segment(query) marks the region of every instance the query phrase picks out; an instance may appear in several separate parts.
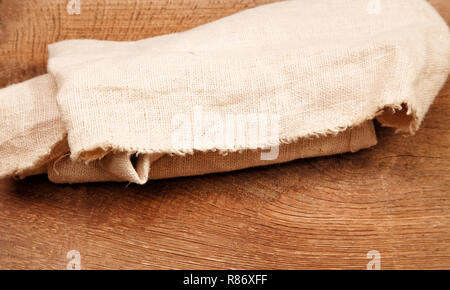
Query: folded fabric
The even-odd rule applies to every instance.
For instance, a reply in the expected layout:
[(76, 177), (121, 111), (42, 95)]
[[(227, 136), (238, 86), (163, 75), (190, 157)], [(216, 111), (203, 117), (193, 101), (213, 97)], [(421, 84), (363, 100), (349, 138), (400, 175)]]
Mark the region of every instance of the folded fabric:
[(299, 158), (354, 151), (374, 145), (376, 141), (371, 121), (375, 116), (384, 125), (391, 126), (402, 132), (415, 133), (430, 105), (447, 78), (450, 70), (450, 37), (448, 27), (433, 8), (423, 0), (382, 1), (382, 13), (369, 13), (367, 1), (310, 0), (281, 2), (250, 9), (182, 33), (172, 34), (131, 42), (115, 42), (92, 40), (70, 40), (49, 45), (48, 75), (0, 90), (2, 132), (0, 136), (0, 160), (0, 176), (16, 175), (21, 176), (47, 172), (53, 182), (128, 181), (143, 184), (149, 179), (209, 173), (287, 161)]
[[(170, 33), (179, 32), (204, 24), (246, 9), (279, 0), (171, 0), (65, 0), (29, 0), (25, 1), (11, 0), (0, 0), (0, 87), (5, 87), (31, 78), (46, 73), (47, 55), (47, 45), (59, 41), (69, 39), (96, 39), (118, 41), (132, 41)], [(76, 3), (80, 4), (77, 11)]]
[(267, 158), (267, 150), (245, 150), (224, 155), (217, 152), (197, 152), (191, 155), (159, 154), (141, 154), (135, 157), (129, 152), (109, 153), (104, 158), (87, 163), (75, 161), (69, 158), (70, 149), (67, 143), (66, 131), (61, 120), (55, 96), (55, 88), (52, 76), (47, 74), (22, 83), (0, 90), (2, 128), (8, 128), (0, 133), (0, 177), (15, 176), (22, 178), (36, 174), (47, 173), (50, 180), (56, 183), (70, 183), (112, 181), (126, 181), (141, 184), (150, 179), (155, 179), (220, 172), (289, 161), (299, 158), (328, 155), (352, 151), (353, 152), (376, 145), (376, 137), (371, 120), (336, 135), (332, 134), (318, 138), (303, 138), (294, 143), (280, 145), (273, 158)]

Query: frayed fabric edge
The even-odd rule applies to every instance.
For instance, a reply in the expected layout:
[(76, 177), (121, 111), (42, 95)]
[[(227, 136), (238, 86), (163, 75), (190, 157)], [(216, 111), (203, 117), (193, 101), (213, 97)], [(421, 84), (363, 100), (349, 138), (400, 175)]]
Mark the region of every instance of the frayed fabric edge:
[(67, 144), (67, 134), (63, 134), (60, 140), (50, 147), (45, 153), (41, 154), (35, 159), (28, 164), (19, 168), (14, 168), (13, 170), (7, 171), (0, 173), (0, 179), (6, 178), (23, 179), (28, 176), (36, 174), (44, 173), (46, 172), (39, 172), (40, 168), (46, 169), (47, 164), (60, 157), (64, 152), (68, 152), (69, 148)]
[[(70, 149), (67, 143), (67, 133), (64, 133), (59, 141), (49, 148), (48, 151), (40, 155), (28, 165), (21, 168), (16, 168), (9, 172), (2, 172), (0, 178), (11, 178), (21, 179), (34, 174), (40, 174), (39, 169), (44, 168), (53, 161), (69, 155), (74, 162), (82, 162), (86, 164), (99, 160), (110, 154), (116, 154), (126, 152), (132, 155), (149, 154), (162, 156), (166, 154), (172, 156), (178, 156), (193, 155), (197, 153), (217, 152), (222, 155), (226, 156), (230, 153), (237, 152), (241, 153), (245, 151), (266, 150), (273, 146), (277, 146), (281, 144), (289, 144), (297, 142), (301, 139), (311, 139), (329, 136), (335, 136), (347, 130), (360, 126), (365, 122), (376, 118), (380, 122), (382, 126), (392, 127), (396, 129), (395, 133), (406, 133), (412, 135), (417, 131), (420, 126), (421, 121), (416, 110), (411, 103), (404, 101), (394, 104), (384, 105), (367, 117), (358, 121), (353, 122), (353, 124), (344, 126), (338, 126), (319, 132), (314, 132), (307, 134), (294, 136), (280, 137), (277, 142), (268, 142), (251, 146), (237, 146), (230, 148), (223, 148), (213, 147), (200, 150), (196, 148), (183, 149), (171, 148), (164, 150), (156, 150), (140, 148), (128, 148), (113, 144), (104, 143), (93, 146), (89, 149), (70, 153)], [(386, 122), (379, 117), (390, 109), (392, 114), (398, 114), (407, 108), (406, 115), (411, 117), (408, 128), (398, 127), (394, 124)]]
[[(224, 148), (214, 147), (197, 149), (199, 148), (170, 148), (162, 150), (160, 149), (136, 148), (125, 147), (115, 144), (106, 143), (97, 144), (80, 151), (71, 153), (71, 160), (79, 162), (83, 162), (87, 164), (93, 161), (99, 160), (110, 154), (126, 152), (137, 155), (142, 154), (163, 154), (183, 156), (187, 154), (192, 155), (198, 152), (217, 152), (222, 155), (226, 155), (230, 153), (237, 152), (241, 153), (248, 150), (252, 151), (269, 149), (270, 147), (282, 144), (289, 144), (297, 142), (301, 139), (310, 139), (331, 136), (335, 136), (347, 130), (360, 126), (365, 122), (376, 119), (380, 122), (382, 126), (391, 127), (396, 129), (395, 133), (403, 133), (413, 135), (420, 128), (421, 119), (418, 115), (417, 109), (410, 103), (406, 101), (402, 101), (397, 103), (382, 106), (366, 118), (352, 122), (348, 125), (338, 126), (319, 132), (312, 132), (308, 134), (281, 137), (275, 142), (267, 142), (251, 146), (237, 146), (230, 148)], [(407, 108), (406, 115), (412, 119), (408, 122), (408, 129), (385, 121), (379, 117), (389, 109), (394, 115), (403, 111), (405, 107)]]

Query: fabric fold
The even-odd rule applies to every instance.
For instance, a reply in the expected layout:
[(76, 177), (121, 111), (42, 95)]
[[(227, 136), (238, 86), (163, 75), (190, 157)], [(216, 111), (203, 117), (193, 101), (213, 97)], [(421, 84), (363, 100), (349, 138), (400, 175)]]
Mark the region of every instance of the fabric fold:
[(280, 145), (277, 157), (271, 160), (261, 160), (261, 153), (265, 150), (245, 150), (241, 152), (234, 152), (224, 155), (217, 152), (196, 152), (192, 154), (180, 155), (158, 154), (142, 154), (134, 158), (135, 164), (131, 161), (129, 153), (110, 153), (103, 158), (88, 163), (80, 162), (74, 162), (67, 153), (62, 159), (50, 161), (47, 171), (49, 179), (55, 183), (75, 183), (109, 181), (125, 181), (139, 184), (143, 184), (150, 180), (186, 176), (201, 175), (211, 173), (224, 172), (291, 161), (300, 158), (323, 156), (348, 152), (355, 152), (376, 145), (377, 141), (372, 121), (367, 121), (361, 125), (345, 131), (340, 134), (317, 138), (305, 138), (293, 143)]
[[(279, 142), (290, 143), (300, 138), (338, 133), (378, 116), (380, 121), (401, 131), (413, 133), (419, 126), (425, 114), (447, 77), (449, 69), (449, 32), (446, 24), (429, 4), (422, 0), (383, 1), (383, 14), (367, 15), (366, 1), (322, 1), (288, 1), (266, 5), (244, 11), (182, 33), (165, 35), (134, 42), (114, 42), (90, 40), (69, 40), (49, 45), (48, 71), (55, 76), (58, 87), (57, 99), (66, 123), (72, 158), (88, 161), (100, 158), (109, 152), (124, 151), (135, 153), (189, 153), (213, 150), (225, 152), (263, 148)], [(262, 116), (279, 118), (278, 140), (263, 140), (251, 132), (244, 133), (244, 138), (235, 138), (232, 132), (226, 132), (221, 123), (253, 114), (255, 119)], [(181, 139), (174, 143), (169, 132), (174, 132)], [(397, 118), (388, 118), (391, 110), (398, 111)], [(209, 132), (211, 126), (219, 132)]]
[(429, 107), (446, 80), (450, 69), (450, 37), (448, 27), (435, 10), (424, 0), (384, 1), (381, 14), (368, 14), (366, 1), (309, 0), (280, 2), (250, 9), (188, 31), (131, 42), (119, 42), (92, 40), (68, 40), (49, 45), (48, 74), (1, 90), (0, 176), (24, 176), (46, 172), (51, 181), (58, 183), (109, 181), (127, 181), (143, 185), (147, 180), (228, 171), (289, 161), (294, 159), (357, 151), (375, 145), (376, 138), (371, 119), (376, 118), (384, 125), (396, 128), (400, 132), (414, 133), (419, 127)]
[(51, 160), (68, 151), (67, 142), (63, 143), (66, 133), (60, 119), (60, 115), (56, 100), (56, 85), (52, 76), (47, 74), (0, 90), (0, 177), (12, 175), (22, 177), (36, 173), (43, 173), (45, 165)]

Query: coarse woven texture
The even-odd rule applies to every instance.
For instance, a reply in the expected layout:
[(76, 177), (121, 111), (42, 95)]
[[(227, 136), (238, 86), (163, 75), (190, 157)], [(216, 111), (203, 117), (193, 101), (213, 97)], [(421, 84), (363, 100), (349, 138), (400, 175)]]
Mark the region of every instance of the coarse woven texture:
[(67, 146), (61, 146), (62, 141), (66, 134), (60, 119), (60, 115), (55, 98), (56, 88), (54, 81), (48, 74), (31, 79), (19, 84), (12, 85), (0, 91), (0, 176), (16, 175), (22, 177), (29, 175), (46, 172), (46, 166), (49, 161), (67, 151)]
[(52, 182), (57, 183), (74, 183), (108, 181), (125, 181), (142, 184), (151, 179), (158, 179), (206, 174), (216, 172), (223, 172), (290, 161), (299, 158), (322, 156), (355, 151), (373, 146), (377, 143), (376, 137), (372, 121), (367, 121), (361, 125), (347, 130), (339, 134), (316, 138), (304, 138), (292, 143), (280, 145), (278, 155), (273, 159), (265, 160), (261, 158), (263, 150), (245, 150), (241, 152), (234, 152), (224, 155), (217, 152), (197, 152), (183, 156), (164, 154), (141, 154), (132, 163), (130, 153), (125, 152), (108, 154), (104, 158), (87, 163), (75, 162), (66, 154), (60, 159), (54, 159), (49, 162), (45, 171)]
[[(261, 140), (249, 131), (243, 139), (223, 134), (224, 128), (218, 128), (216, 132), (209, 132), (211, 126), (194, 117), (212, 112), (224, 119), (229, 115), (235, 116), (257, 114), (280, 117), (278, 137), (281, 142), (290, 143), (301, 137), (319, 136), (340, 132), (374, 117), (387, 107), (400, 111), (403, 103), (407, 108), (407, 114), (390, 118), (388, 114), (382, 115), (379, 120), (404, 132), (417, 130), (428, 108), (446, 79), (449, 71), (449, 33), (447, 25), (433, 8), (423, 0), (405, 0), (384, 2), (383, 13), (372, 15), (367, 14), (367, 1), (289, 1), (259, 6), (182, 33), (161, 36), (134, 42), (113, 42), (90, 40), (73, 40), (58, 42), (49, 46), (48, 71), (54, 75), (58, 86), (57, 100), (67, 129), (72, 158), (89, 161), (100, 158), (112, 151), (121, 151), (145, 153), (191, 153), (195, 150), (203, 151), (214, 150), (230, 152), (246, 149), (264, 148), (279, 140)], [(179, 142), (173, 142), (171, 131), (181, 137)]]
[[(0, 88), (17, 83), (31, 78), (46, 73), (47, 57), (47, 44), (69, 39), (93, 39), (119, 41), (133, 41), (170, 33), (181, 32), (235, 13), (242, 10), (273, 2), (280, 0), (122, 0), (83, 0), (80, 14), (68, 14), (66, 8), (68, 1), (62, 0), (29, 0), (25, 1), (9, 0), (1, 0), (0, 5)], [(448, 16), (450, 10), (445, 2), (440, 0), (427, 0), (439, 9), (443, 17)]]
[(246, 9), (279, 0), (127, 0), (81, 0), (80, 14), (69, 14), (66, 7), (70, 0), (29, 0), (25, 1), (9, 0), (0, 0), (0, 88), (46, 73), (47, 55), (47, 45), (59, 41), (69, 39), (93, 39), (119, 41), (132, 41), (170, 33), (179, 32), (204, 24)]
[(336, 135), (332, 135), (319, 138), (306, 138), (290, 144), (281, 145), (276, 158), (267, 160), (262, 159), (263, 150), (250, 150), (222, 155), (217, 152), (197, 153), (192, 155), (182, 156), (176, 156), (156, 154), (142, 154), (134, 158), (127, 152), (109, 154), (100, 160), (96, 160), (87, 164), (70, 160), (69, 155), (70, 149), (67, 143), (66, 132), (60, 117), (55, 96), (56, 88), (52, 77), (47, 74), (22, 83), (14, 85), (0, 91), (2, 128), (8, 128), (2, 131), (0, 146), (0, 176), (16, 176), (21, 178), (31, 175), (43, 173), (48, 173), (49, 179), (56, 183), (70, 183), (112, 181), (125, 181), (143, 184), (149, 179), (155, 179), (220, 172), (289, 161), (298, 158), (327, 155), (359, 150), (376, 144), (376, 138), (372, 122), (368, 121), (361, 125)]
[[(430, 104), (448, 76), (449, 68), (449, 34), (447, 26), (434, 9), (423, 0), (383, 2), (381, 14), (368, 14), (367, 1), (288, 1), (251, 9), (183, 33), (167, 35), (134, 42), (111, 42), (91, 40), (76, 40), (60, 42), (49, 46), (49, 79), (56, 81), (57, 93), (53, 98), (64, 124), (63, 135), (67, 132), (71, 159), (64, 155), (49, 163), (56, 174), (48, 172), (54, 182), (76, 182), (110, 180), (144, 183), (148, 178), (160, 178), (230, 170), (312, 156), (350, 151), (374, 145), (373, 127), (367, 121), (377, 116), (382, 123), (406, 132), (417, 130)], [(300, 152), (281, 154), (273, 162), (252, 162), (233, 152), (257, 150), (280, 144), (303, 146)], [(207, 166), (208, 160), (220, 163), (220, 158), (207, 157), (206, 161), (196, 161), (190, 170), (185, 161), (210, 151), (217, 156), (221, 153), (245, 162), (239, 165)], [(340, 144), (347, 144), (346, 149), (321, 150), (319, 144), (330, 144), (334, 134), (342, 137), (351, 128), (362, 128), (364, 134), (351, 134), (338, 139)], [(65, 144), (64, 137), (44, 150), (49, 154)], [(169, 157), (169, 164), (177, 166), (173, 170), (161, 165), (161, 173), (152, 170)], [(369, 140), (352, 147), (352, 135), (365, 137)], [(76, 177), (82, 166), (83, 170), (94, 170), (86, 177)], [(102, 168), (101, 177), (88, 180), (98, 168)], [(195, 154), (191, 157), (171, 157), (167, 154), (182, 155), (186, 153)], [(246, 126), (255, 121), (259, 129), (251, 130)], [(12, 172), (33, 172), (37, 169), (26, 168)], [(265, 139), (267, 127), (276, 129)], [(310, 143), (304, 142), (308, 138), (321, 137)], [(67, 167), (72, 174), (62, 174)]]

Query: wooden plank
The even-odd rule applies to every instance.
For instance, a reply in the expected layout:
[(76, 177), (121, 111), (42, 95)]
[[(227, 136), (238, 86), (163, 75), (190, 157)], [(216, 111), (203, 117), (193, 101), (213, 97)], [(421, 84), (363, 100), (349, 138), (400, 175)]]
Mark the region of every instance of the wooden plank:
[[(167, 180), (152, 181), (143, 186), (108, 183), (101, 184), (57, 185), (51, 183), (43, 176), (32, 177), (21, 181), (0, 181), (0, 269), (65, 269), (68, 262), (66, 255), (70, 250), (80, 251), (82, 269), (297, 269), (312, 268), (365, 269), (369, 259), (365, 256), (369, 250), (376, 250), (381, 254), (381, 269), (450, 268), (450, 98), (449, 80), (430, 110), (419, 132), (413, 137), (396, 136), (390, 128), (377, 128), (379, 143), (376, 147), (353, 154), (300, 160), (284, 164), (229, 173)], [(433, 2), (446, 8), (444, 0)]]
[(450, 268), (450, 136), (448, 126), (450, 122), (450, 81), (432, 107), (420, 131), (413, 137), (395, 136), (390, 128), (378, 128), (379, 143), (375, 148), (351, 154), (294, 161), (290, 163), (223, 174), (155, 181), (143, 186), (108, 183), (104, 184), (58, 185), (50, 184), (43, 175), (16, 182), (3, 182), (0, 198), (0, 268), (40, 268), (65, 269), (67, 262), (66, 253), (71, 250), (79, 250), (83, 269), (116, 268), (180, 269), (187, 268), (241, 269), (264, 268), (341, 268), (364, 269), (368, 261), (365, 254), (372, 249), (381, 253), (382, 268)]

